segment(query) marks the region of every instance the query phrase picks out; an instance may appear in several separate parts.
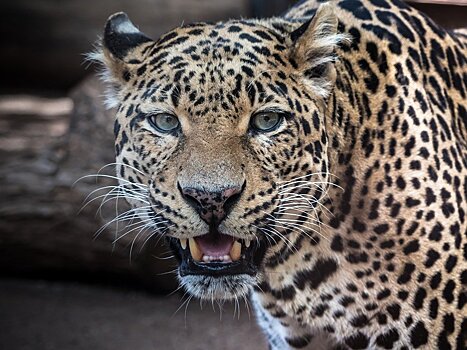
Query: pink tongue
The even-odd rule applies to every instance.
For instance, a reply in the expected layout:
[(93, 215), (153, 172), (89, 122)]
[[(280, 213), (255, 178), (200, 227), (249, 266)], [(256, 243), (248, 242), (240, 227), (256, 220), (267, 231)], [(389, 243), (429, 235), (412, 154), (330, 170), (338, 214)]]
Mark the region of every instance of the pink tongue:
[(198, 245), (203, 254), (215, 257), (219, 257), (229, 255), (231, 249), (234, 241), (234, 238), (230, 236), (221, 234), (211, 235), (207, 235), (199, 236), (195, 238)]

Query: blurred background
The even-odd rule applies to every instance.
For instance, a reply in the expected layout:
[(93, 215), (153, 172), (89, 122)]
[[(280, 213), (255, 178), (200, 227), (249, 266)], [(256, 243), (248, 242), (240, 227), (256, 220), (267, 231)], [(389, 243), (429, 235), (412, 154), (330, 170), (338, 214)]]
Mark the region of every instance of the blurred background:
[[(217, 306), (205, 305), (202, 309), (197, 301), (190, 301), (179, 290), (173, 273), (175, 266), (166, 248), (148, 232), (140, 231), (136, 221), (106, 225), (117, 215), (128, 209), (123, 201), (104, 196), (115, 182), (113, 177), (113, 111), (106, 111), (102, 104), (103, 87), (95, 77), (95, 67), (88, 67), (84, 60), (84, 54), (91, 51), (109, 15), (124, 10), (140, 29), (154, 38), (184, 22), (221, 20), (243, 17), (262, 17), (280, 14), (294, 3), (290, 0), (75, 0), (0, 0), (0, 9), (0, 280), (0, 349), (205, 349), (266, 349), (265, 344), (247, 307), (226, 304), (221, 312)], [(447, 28), (466, 26), (467, 0), (411, 2)]]

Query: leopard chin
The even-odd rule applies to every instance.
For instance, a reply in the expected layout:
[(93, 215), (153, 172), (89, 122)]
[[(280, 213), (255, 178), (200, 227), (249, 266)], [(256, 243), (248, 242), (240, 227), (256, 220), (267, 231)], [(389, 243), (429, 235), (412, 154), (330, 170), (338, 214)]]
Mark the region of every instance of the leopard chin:
[(226, 301), (230, 300), (243, 299), (249, 296), (253, 288), (257, 283), (256, 278), (247, 274), (241, 274), (237, 275), (214, 276), (200, 275), (196, 275), (178, 276), (180, 284), (187, 292), (196, 297), (203, 300), (211, 300)]

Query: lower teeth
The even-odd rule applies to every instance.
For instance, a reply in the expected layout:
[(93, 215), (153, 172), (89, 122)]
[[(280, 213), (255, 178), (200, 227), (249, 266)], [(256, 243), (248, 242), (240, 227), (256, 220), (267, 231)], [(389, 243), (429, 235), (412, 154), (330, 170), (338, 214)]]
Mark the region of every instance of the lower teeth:
[(216, 257), (204, 255), (203, 257), (203, 261), (205, 262), (220, 261), (226, 262), (230, 262), (231, 260), (230, 256), (227, 255)]

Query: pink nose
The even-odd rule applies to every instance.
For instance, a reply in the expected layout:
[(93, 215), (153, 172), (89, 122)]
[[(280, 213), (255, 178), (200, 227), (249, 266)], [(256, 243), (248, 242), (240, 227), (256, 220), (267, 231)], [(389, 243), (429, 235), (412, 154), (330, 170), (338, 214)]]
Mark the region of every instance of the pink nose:
[(243, 189), (243, 188), (239, 186), (230, 187), (218, 192), (209, 192), (202, 189), (198, 189), (189, 187), (184, 188), (180, 188), (184, 198), (199, 214), (204, 221), (210, 225), (213, 224), (219, 224), (227, 215), (232, 207), (238, 200)]

